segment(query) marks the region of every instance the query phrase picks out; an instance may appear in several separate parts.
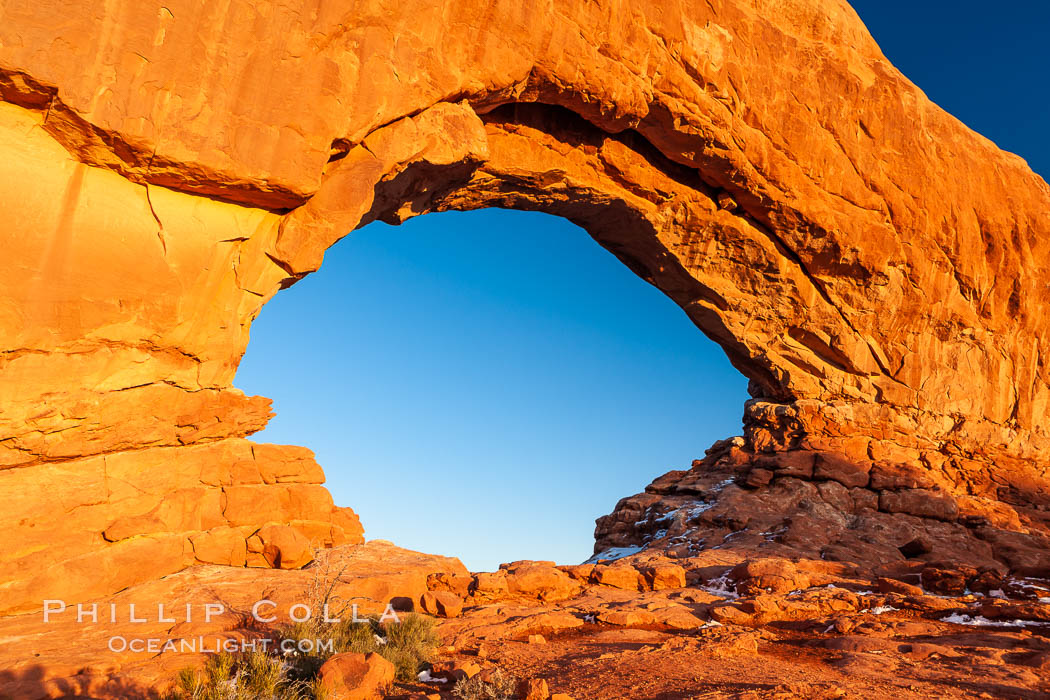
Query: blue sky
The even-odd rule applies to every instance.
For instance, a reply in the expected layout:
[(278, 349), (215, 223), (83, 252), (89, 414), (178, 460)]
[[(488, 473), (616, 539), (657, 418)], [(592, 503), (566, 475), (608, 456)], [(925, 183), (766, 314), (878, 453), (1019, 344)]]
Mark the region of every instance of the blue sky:
[(532, 557), (576, 564), (592, 554), (594, 519), (671, 468), (685, 468), (715, 440), (739, 433), (747, 381), (730, 366), (719, 347), (700, 333), (680, 309), (565, 219), (532, 212), (484, 211), (424, 215), (396, 228), (378, 222), (355, 232), (329, 250), (322, 269), (277, 296), (261, 313), (236, 381), (237, 387), (274, 398), (277, 416), (255, 440), (306, 445), (316, 452), (337, 503), (356, 508), (370, 538), (390, 539), (402, 546), (459, 557), (473, 570), (493, 569), (501, 562)]
[[(594, 519), (665, 471), (687, 467), (715, 440), (738, 434), (747, 382), (671, 301), (641, 280), (570, 222), (534, 212), (486, 211), (425, 215), (396, 228), (378, 222), (355, 232), (329, 250), (322, 269), (276, 297), (261, 312), (235, 383), (244, 391), (273, 398), (277, 416), (254, 440), (311, 447), (325, 470), (334, 500), (359, 512), (369, 538), (387, 538), (404, 547), (460, 557), (471, 570), (493, 570), (500, 562), (529, 558), (576, 564), (592, 554)], [(856, 2), (885, 53), (935, 101), (1004, 147), (1026, 157), (1037, 171), (1050, 172), (1050, 100), (1042, 86), (1050, 55), (1041, 35), (1050, 24), (1048, 6), (1024, 9), (960, 2), (946, 15), (942, 3)]]
[(1050, 176), (1050, 94), (1047, 89), (1047, 73), (1050, 68), (1050, 3), (1034, 0), (991, 4), (969, 0), (938, 1), (858, 0), (851, 2), (888, 58), (936, 103), (1000, 146), (1025, 158), (1031, 167), (1045, 178)]

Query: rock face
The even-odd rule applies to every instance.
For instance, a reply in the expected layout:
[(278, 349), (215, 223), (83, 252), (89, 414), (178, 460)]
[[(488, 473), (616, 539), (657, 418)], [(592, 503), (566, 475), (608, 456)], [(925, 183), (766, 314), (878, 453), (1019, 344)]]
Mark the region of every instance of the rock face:
[(320, 545), (361, 537), (353, 514), (334, 508), (309, 454), (245, 441), (270, 417), (268, 400), (245, 396), (231, 385), (253, 320), (270, 297), (320, 266), (327, 246), (375, 218), (395, 222), (430, 211), (494, 206), (541, 210), (569, 218), (682, 307), (752, 382), (744, 443), (755, 488), (812, 488), (848, 507), (957, 524), (975, 509), (1004, 533), (1026, 534), (1050, 508), (1047, 345), (1050, 188), (1026, 166), (939, 109), (892, 67), (844, 0), (513, 2), (379, 0), (369, 4), (115, 0), (104, 7), (46, 1), (0, 7), (0, 194), (6, 205), (0, 278), (0, 486), (8, 500), (0, 519), (16, 545), (1, 554), (0, 612), (33, 608), (45, 597), (100, 595), (196, 562), (275, 564), (259, 528), (287, 523)]
[(0, 591), (0, 612), (12, 613), (39, 607), (44, 599), (87, 600), (197, 564), (286, 568), (299, 568), (313, 559), (313, 549), (363, 541), (362, 528), (352, 509), (336, 507), (322, 483), (324, 476), (309, 450), (252, 443), (239, 437), (194, 445), (117, 452), (0, 471), (0, 480), (5, 496), (4, 523), (17, 545), (0, 555), (5, 571)]
[(595, 558), (626, 551), (651, 550), (687, 558), (703, 551), (725, 549), (755, 557), (806, 558), (853, 563), (872, 575), (881, 565), (947, 561), (991, 572), (1050, 576), (1050, 515), (1043, 501), (1030, 502), (966, 495), (955, 485), (964, 468), (952, 457), (935, 463), (934, 456), (903, 451), (884, 453), (878, 442), (853, 440), (850, 455), (802, 447), (772, 452), (755, 452), (752, 441), (740, 437), (716, 444), (687, 471), (673, 471), (655, 480), (644, 492), (621, 500), (612, 513), (597, 520)]

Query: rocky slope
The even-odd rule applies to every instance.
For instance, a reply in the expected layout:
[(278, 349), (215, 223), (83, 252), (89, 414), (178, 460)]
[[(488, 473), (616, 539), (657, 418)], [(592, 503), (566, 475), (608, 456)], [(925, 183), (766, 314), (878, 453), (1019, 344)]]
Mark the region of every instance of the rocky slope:
[[(520, 679), (521, 700), (544, 700), (557, 694), (580, 699), (662, 698), (1045, 698), (1050, 696), (1050, 579), (918, 561), (888, 562), (877, 567), (807, 558), (762, 557), (730, 547), (671, 558), (651, 552), (594, 564), (555, 567), (552, 562), (522, 561), (503, 565), (499, 571), (469, 574), (456, 560), (404, 551), (382, 541), (331, 549), (303, 571), (265, 571), (214, 566), (197, 567), (98, 601), (103, 619), (115, 604), (117, 622), (78, 620), (76, 609), (52, 611), (48, 623), (35, 614), (0, 619), (0, 698), (22, 700), (68, 697), (142, 699), (158, 697), (179, 669), (202, 662), (201, 649), (278, 639), (277, 630), (305, 603), (316, 615), (331, 583), (332, 600), (357, 602), (362, 613), (384, 611), (386, 604), (439, 616), (442, 647), (420, 682), (396, 682), (381, 697), (409, 699), (449, 698), (457, 680), (501, 672)], [(122, 640), (156, 640), (156, 648), (129, 649)], [(252, 605), (266, 599), (265, 624), (252, 618)], [(208, 604), (222, 604), (221, 610), (206, 620)], [(372, 692), (348, 697), (380, 697)]]
[[(48, 607), (48, 614), (30, 613), (0, 618), (0, 699), (33, 700), (40, 698), (111, 698), (115, 700), (155, 698), (172, 685), (179, 669), (201, 665), (207, 655), (223, 649), (223, 644), (272, 637), (277, 628), (303, 616), (323, 617), (325, 600), (331, 599), (333, 617), (337, 602), (357, 605), (361, 616), (382, 613), (390, 602), (403, 611), (426, 592), (428, 576), (433, 574), (468, 575), (459, 560), (404, 550), (381, 541), (342, 546), (325, 552), (305, 570), (273, 570), (204, 565), (130, 587), (113, 596), (99, 597), (78, 607), (71, 600), (63, 608), (56, 602)], [(291, 610), (296, 605), (308, 606), (302, 610)]]
[(1010, 576), (963, 589), (970, 572), (890, 563), (872, 575), (856, 565), (808, 559), (754, 558), (729, 549), (670, 560), (653, 554), (591, 565), (553, 568), (549, 562), (516, 562), (493, 574), (478, 574), (469, 579), (444, 575), (431, 576), (431, 588), (463, 599), (465, 607), (441, 627), (450, 644), (449, 657), (434, 675), (484, 673), (498, 667), (577, 698), (957, 698), (1046, 698), (1050, 692), (1046, 671), (1050, 666), (1050, 580)]
[(786, 451), (757, 452), (741, 437), (716, 444), (687, 471), (672, 471), (655, 480), (643, 493), (622, 499), (611, 514), (597, 519), (595, 556), (625, 551), (654, 551), (687, 558), (695, 553), (723, 549), (759, 557), (809, 558), (850, 563), (869, 572), (882, 565), (945, 561), (992, 573), (1050, 576), (1050, 493), (1018, 498), (1005, 491), (1001, 499), (960, 496), (955, 484), (967, 475), (956, 460), (944, 459), (935, 470), (926, 458), (904, 451), (886, 451), (876, 441), (854, 441), (852, 455), (800, 446)]

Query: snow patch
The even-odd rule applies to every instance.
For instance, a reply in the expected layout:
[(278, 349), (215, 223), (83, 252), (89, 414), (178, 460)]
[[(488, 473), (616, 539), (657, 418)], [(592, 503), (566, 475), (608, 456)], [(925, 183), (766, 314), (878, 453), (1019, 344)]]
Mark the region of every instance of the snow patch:
[(700, 586), (699, 589), (721, 598), (724, 600), (735, 600), (740, 597), (735, 590), (734, 586), (728, 582), (728, 572), (719, 577), (711, 580), (707, 586)]
[(431, 683), (447, 683), (447, 679), (434, 677), (431, 675), (429, 670), (425, 670), (420, 672), (417, 677), (420, 682)]
[(727, 486), (735, 482), (735, 478), (729, 478), (719, 483), (712, 487), (711, 492), (717, 493), (723, 490)]
[(583, 563), (586, 564), (595, 564), (602, 560), (607, 560), (612, 561), (624, 558), (637, 553), (643, 550), (645, 546), (629, 546), (627, 547), (612, 547), (592, 556)]
[(697, 517), (701, 514), (713, 508), (715, 504), (713, 503), (700, 502), (688, 510), (686, 514), (687, 519), (693, 519)]
[(1021, 620), (991, 620), (980, 615), (972, 616), (958, 613), (954, 613), (942, 619), (942, 621), (956, 624), (972, 626), (1011, 627), (1023, 627), (1034, 624), (1041, 624), (1036, 622)]

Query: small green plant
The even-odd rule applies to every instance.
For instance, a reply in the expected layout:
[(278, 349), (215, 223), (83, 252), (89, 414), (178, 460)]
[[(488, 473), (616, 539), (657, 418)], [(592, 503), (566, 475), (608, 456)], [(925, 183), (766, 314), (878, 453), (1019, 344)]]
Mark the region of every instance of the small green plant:
[(402, 680), (414, 680), (419, 672), (430, 662), (440, 641), (436, 631), (436, 624), (433, 618), (413, 614), (405, 616), (400, 622), (387, 622), (382, 626), (385, 634), (386, 644), (382, 645), (379, 653), (396, 666), (398, 678)]
[[(362, 620), (345, 619), (338, 623), (318, 623), (311, 621), (293, 624), (280, 630), (279, 635), (282, 639), (291, 641), (296, 649), (287, 658), (292, 676), (304, 680), (315, 676), (325, 660), (334, 654), (347, 652), (379, 654), (395, 665), (397, 680), (413, 680), (432, 658), (439, 641), (434, 619), (410, 613), (397, 621), (380, 622), (375, 616)], [(306, 651), (311, 645), (316, 648)]]
[[(202, 670), (184, 669), (179, 673), (175, 691), (168, 697), (173, 700), (325, 700), (327, 693), (318, 680), (319, 669), (332, 655), (346, 652), (379, 654), (395, 665), (397, 680), (414, 681), (419, 671), (427, 667), (439, 643), (435, 619), (410, 613), (397, 620), (380, 621), (379, 617), (357, 618), (354, 606), (338, 597), (337, 586), (343, 571), (333, 571), (329, 559), (316, 555), (314, 575), (305, 593), (311, 610), (326, 612), (274, 630), (275, 642), (266, 652), (258, 650), (235, 657), (229, 654), (212, 655)], [(342, 621), (333, 623), (324, 621), (325, 616)]]
[(288, 678), (278, 657), (257, 650), (236, 658), (226, 653), (212, 655), (202, 670), (184, 669), (179, 673), (175, 690), (169, 694), (169, 700), (326, 700), (328, 692), (314, 679), (307, 681)]
[(461, 700), (516, 700), (518, 679), (514, 676), (498, 668), (488, 675), (488, 680), (483, 680), (479, 674), (468, 679), (464, 679), (457, 682), (452, 691), (453, 695)]

